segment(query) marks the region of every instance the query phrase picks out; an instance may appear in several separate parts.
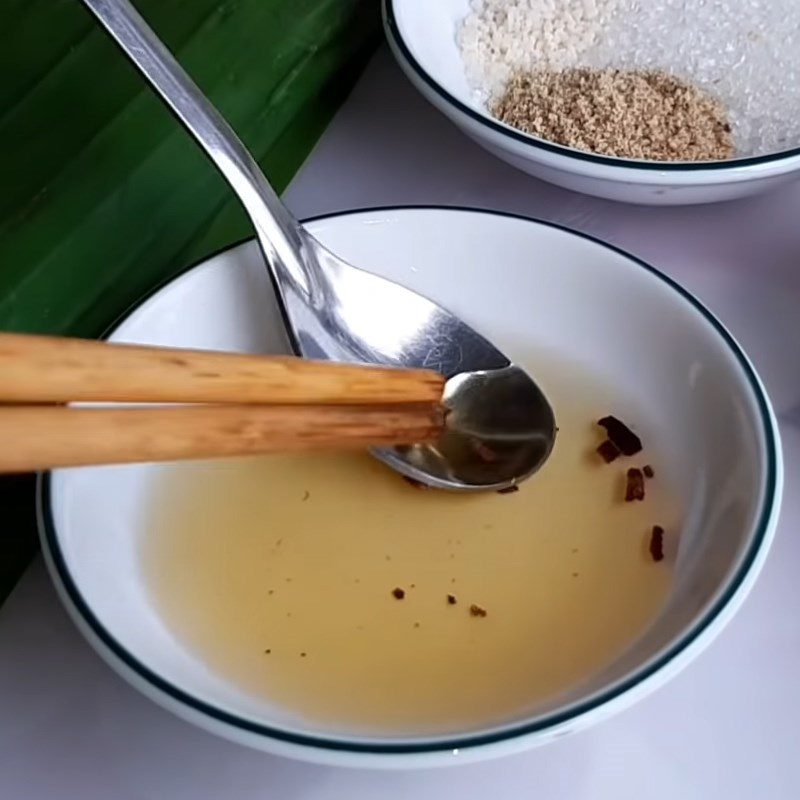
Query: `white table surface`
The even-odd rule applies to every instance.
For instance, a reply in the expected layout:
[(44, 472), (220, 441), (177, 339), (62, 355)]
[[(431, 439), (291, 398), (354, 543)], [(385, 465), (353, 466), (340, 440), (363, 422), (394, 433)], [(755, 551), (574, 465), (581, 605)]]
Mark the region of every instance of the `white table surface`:
[(380, 773), (320, 767), (275, 758), (228, 743), (180, 721), (135, 692), (96, 657), (65, 616), (37, 559), (0, 611), (0, 800), (132, 800), (281, 799), (337, 800), (517, 798), (735, 800), (800, 798), (800, 429), (800, 183), (759, 198), (714, 206), (667, 209), (632, 207), (584, 197), (539, 182), (499, 162), (466, 139), (414, 93), (383, 50), (377, 57), (287, 192), (287, 202), (301, 217), (357, 207), (393, 204), (450, 204), (500, 209), (560, 222), (617, 244), (661, 268), (693, 291), (721, 318), (747, 350), (764, 379), (780, 420), (786, 465), (786, 489), (780, 530), (762, 576), (739, 614), (705, 654), (668, 685), (610, 721), (527, 754), (493, 762), (427, 771)]

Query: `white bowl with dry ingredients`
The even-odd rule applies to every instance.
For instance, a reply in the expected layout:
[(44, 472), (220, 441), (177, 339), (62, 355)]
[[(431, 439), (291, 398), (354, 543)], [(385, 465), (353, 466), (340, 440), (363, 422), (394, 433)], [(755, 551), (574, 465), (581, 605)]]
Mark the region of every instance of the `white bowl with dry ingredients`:
[[(553, 454), (535, 477), (508, 494), (421, 491), (365, 453), (281, 456), (161, 465), (147, 464), (55, 470), (40, 481), (41, 536), (47, 564), (67, 609), (99, 653), (145, 695), (213, 733), (273, 753), (337, 765), (396, 767), (449, 765), (521, 751), (601, 720), (665, 682), (707, 645), (741, 604), (767, 555), (780, 504), (782, 473), (777, 425), (760, 381), (737, 344), (705, 308), (664, 275), (620, 251), (554, 225), (503, 214), (451, 208), (386, 208), (328, 216), (307, 225), (334, 252), (444, 304), (532, 372), (554, 406), (559, 429)], [(286, 345), (280, 314), (256, 242), (232, 247), (170, 282), (132, 311), (109, 336), (113, 341), (253, 352), (280, 352)]]
[(539, 178), (573, 190), (620, 201), (648, 204), (688, 204), (727, 200), (754, 194), (800, 177), (800, 2), (786, 0), (755, 3), (748, 0), (436, 0), (384, 0), (384, 22), (390, 45), (400, 65), (421, 93), (480, 145), (507, 162)]

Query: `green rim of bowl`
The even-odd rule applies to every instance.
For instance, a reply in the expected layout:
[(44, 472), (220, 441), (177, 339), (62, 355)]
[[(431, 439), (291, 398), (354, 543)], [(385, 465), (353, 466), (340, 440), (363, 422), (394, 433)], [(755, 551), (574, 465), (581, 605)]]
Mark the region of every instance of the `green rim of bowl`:
[(391, 44), (397, 48), (409, 66), (423, 83), (447, 103), (475, 122), (488, 128), (497, 133), (529, 146), (579, 160), (607, 166), (666, 172), (684, 172), (721, 171), (772, 163), (800, 155), (800, 147), (757, 156), (740, 157), (723, 161), (683, 162), (670, 161), (660, 162), (609, 156), (574, 149), (524, 133), (479, 112), (462, 102), (431, 77), (412, 53), (400, 30), (394, 8), (395, 0), (383, 0), (384, 27)]
[[(584, 239), (618, 254), (645, 270), (676, 292), (708, 322), (732, 352), (750, 387), (761, 417), (761, 431), (766, 451), (766, 467), (761, 506), (750, 544), (737, 570), (717, 599), (677, 642), (652, 661), (623, 680), (583, 702), (532, 721), (512, 724), (481, 733), (405, 742), (378, 740), (371, 742), (299, 733), (252, 721), (200, 700), (160, 677), (126, 650), (100, 622), (82, 596), (69, 571), (60, 547), (51, 507), (51, 473), (40, 474), (37, 496), (42, 544), (51, 557), (52, 566), (69, 600), (95, 636), (134, 674), (171, 699), (215, 720), (239, 730), (296, 745), (325, 750), (378, 755), (422, 754), (467, 749), (505, 741), (563, 725), (618, 698), (669, 664), (706, 630), (733, 598), (751, 569), (765, 541), (775, 504), (779, 464), (777, 444), (767, 398), (749, 361), (732, 336), (707, 308), (676, 282), (655, 268), (615, 246), (558, 224), (510, 213), (455, 206), (412, 205), (365, 208), (308, 218), (305, 223), (375, 212), (422, 211), (475, 213), (519, 220), (555, 229)], [(156, 287), (121, 316), (105, 334), (105, 339), (131, 314), (165, 287), (213, 258), (251, 240), (242, 240), (218, 251)]]

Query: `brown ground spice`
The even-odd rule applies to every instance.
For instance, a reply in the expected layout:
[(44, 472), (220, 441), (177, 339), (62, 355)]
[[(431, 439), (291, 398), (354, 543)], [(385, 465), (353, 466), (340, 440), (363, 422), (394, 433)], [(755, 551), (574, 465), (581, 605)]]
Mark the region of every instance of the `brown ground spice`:
[(577, 149), (614, 156), (662, 161), (700, 161), (729, 159), (734, 153), (730, 128), (724, 107), (716, 100), (698, 88), (662, 71), (569, 69), (562, 71), (540, 71), (518, 75), (510, 81), (504, 94), (490, 110), (496, 118), (527, 133)]

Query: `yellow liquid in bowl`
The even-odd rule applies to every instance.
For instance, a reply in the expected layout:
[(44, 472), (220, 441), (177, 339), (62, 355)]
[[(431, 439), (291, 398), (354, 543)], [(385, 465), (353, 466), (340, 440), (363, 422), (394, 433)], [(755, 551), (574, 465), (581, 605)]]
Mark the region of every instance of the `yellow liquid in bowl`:
[[(282, 705), (310, 721), (339, 729), (419, 734), (461, 730), (514, 719), (586, 678), (619, 655), (658, 612), (670, 583), (677, 511), (649, 451), (605, 465), (593, 452), (604, 436), (593, 420), (615, 409), (603, 405), (603, 391), (561, 379), (545, 387), (558, 412), (558, 445), (545, 467), (515, 494), (455, 494), (415, 489), (368, 455), (281, 456), (188, 464), (164, 469), (145, 523), (140, 563), (158, 611), (172, 631), (212, 669), (244, 691)], [(643, 502), (623, 503), (625, 470), (651, 462), (657, 471)], [(653, 524), (666, 528), (667, 560), (654, 564), (647, 549)], [(473, 603), (487, 612), (485, 617), (470, 613)]]

